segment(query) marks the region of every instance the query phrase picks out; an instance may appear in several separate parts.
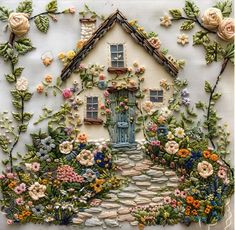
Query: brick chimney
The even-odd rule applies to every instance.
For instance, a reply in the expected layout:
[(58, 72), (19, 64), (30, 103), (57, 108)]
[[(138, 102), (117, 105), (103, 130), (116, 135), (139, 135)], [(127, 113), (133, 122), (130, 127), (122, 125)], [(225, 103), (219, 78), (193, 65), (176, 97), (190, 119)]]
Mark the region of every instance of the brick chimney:
[(80, 18), (81, 32), (81, 39), (84, 40), (88, 40), (93, 34), (93, 33), (96, 29), (96, 19), (88, 18), (82, 18), (81, 20)]

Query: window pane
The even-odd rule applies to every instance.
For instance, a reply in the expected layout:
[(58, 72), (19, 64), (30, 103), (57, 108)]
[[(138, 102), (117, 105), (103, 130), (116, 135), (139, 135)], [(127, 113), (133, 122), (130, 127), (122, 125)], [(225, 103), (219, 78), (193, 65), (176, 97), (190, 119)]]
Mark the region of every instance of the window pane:
[(111, 54), (113, 52), (115, 52), (117, 51), (117, 45), (110, 45)]
[(93, 110), (98, 110), (98, 104), (93, 104)]
[(118, 53), (118, 60), (124, 60), (124, 56), (123, 53)]
[(155, 90), (150, 90), (150, 96), (156, 96), (157, 95), (157, 91)]
[(163, 90), (159, 90), (157, 91), (159, 96), (163, 96)]
[(87, 97), (87, 103), (92, 103), (92, 97)]
[(123, 51), (123, 44), (119, 44), (118, 47), (118, 51)]
[(97, 119), (98, 117), (98, 113), (97, 112), (93, 112), (92, 114), (92, 118)]
[(153, 102), (158, 102), (156, 97), (150, 97), (150, 101)]
[(163, 97), (158, 97), (158, 102), (163, 102)]
[(124, 61), (118, 61), (118, 67), (124, 67)]
[(111, 53), (111, 60), (113, 61), (118, 60), (118, 53)]
[(92, 118), (92, 112), (87, 112), (87, 118)]
[(119, 67), (117, 65), (117, 61), (112, 61), (111, 63), (112, 67)]
[(93, 103), (98, 103), (98, 97), (93, 97)]

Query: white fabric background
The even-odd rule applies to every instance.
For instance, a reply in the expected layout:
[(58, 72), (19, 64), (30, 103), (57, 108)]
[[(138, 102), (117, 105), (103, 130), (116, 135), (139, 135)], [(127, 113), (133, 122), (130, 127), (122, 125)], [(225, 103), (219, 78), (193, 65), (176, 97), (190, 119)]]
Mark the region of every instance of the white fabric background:
[[(180, 34), (179, 28), (181, 23), (175, 23), (172, 27), (165, 29), (159, 25), (159, 18), (171, 8), (180, 8), (184, 6), (184, 0), (103, 0), (96, 1), (92, 0), (82, 0), (78, 1), (74, 0), (58, 0), (59, 8), (62, 9), (74, 6), (79, 12), (83, 7), (86, 2), (90, 8), (95, 10), (99, 14), (103, 14), (108, 15), (117, 9), (121, 10), (128, 19), (138, 19), (140, 25), (143, 25), (146, 31), (153, 31), (157, 32), (162, 42), (162, 47), (166, 47), (172, 55), (178, 58), (186, 60), (186, 65), (184, 70), (179, 73), (179, 78), (186, 78), (189, 82), (190, 97), (195, 103), (199, 100), (208, 101), (208, 98), (203, 89), (204, 81), (207, 80), (214, 83), (217, 75), (220, 69), (220, 64), (216, 63), (207, 66), (204, 59), (204, 50), (200, 47), (192, 47), (192, 35), (198, 28), (188, 33), (190, 37), (190, 44), (182, 47), (176, 43), (177, 35)], [(30, 31), (28, 35), (32, 40), (33, 44), (37, 49), (22, 57), (19, 64), (25, 67), (23, 76), (27, 77), (30, 83), (30, 90), (35, 92), (33, 98), (25, 107), (26, 111), (34, 112), (34, 116), (29, 126), (28, 132), (21, 136), (20, 142), (17, 147), (17, 151), (24, 153), (24, 143), (30, 143), (29, 133), (36, 131), (40, 128), (46, 127), (46, 123), (34, 126), (33, 123), (41, 113), (41, 110), (44, 105), (57, 110), (62, 102), (60, 97), (52, 97), (38, 96), (35, 91), (37, 86), (43, 78), (45, 74), (50, 74), (55, 78), (60, 75), (62, 67), (61, 63), (56, 58), (57, 54), (62, 51), (67, 51), (74, 48), (80, 36), (80, 29), (78, 12), (74, 15), (60, 15), (57, 23), (51, 22), (50, 30), (47, 35), (40, 33), (32, 22)], [(217, 106), (219, 114), (223, 117), (223, 122), (228, 123), (231, 133), (231, 140), (233, 140), (233, 136), (234, 98), (234, 91), (233, 68), (230, 63), (219, 84), (218, 90), (222, 91), (223, 95)], [(12, 111), (10, 91), (11, 87), (4, 78), (4, 74), (10, 72), (9, 66), (0, 59), (0, 112), (5, 111)], [(53, 226), (33, 225), (29, 224), (20, 226), (7, 226), (4, 217), (0, 214), (0, 230), (32, 230), (43, 230), (47, 229), (52, 230), (71, 230), (79, 227), (65, 226)], [(51, 51), (55, 58), (54, 62), (47, 68), (43, 66), (40, 59), (42, 54), (47, 51)], [(33, 15), (42, 12), (48, 0), (35, 1), (33, 2), (34, 8)], [(202, 11), (215, 4), (218, 0), (197, 0), (196, 2), (200, 7)], [(19, 1), (17, 0), (0, 0), (0, 5), (4, 5), (14, 9)], [(146, 229), (171, 229), (177, 230), (189, 228), (180, 225), (169, 227), (146, 227)], [(9, 39), (9, 33), (3, 33), (3, 23), (0, 23), (0, 43)], [(225, 219), (217, 225), (211, 228), (211, 230), (216, 229), (224, 229), (225, 223)], [(195, 224), (190, 226), (190, 229), (210, 229), (208, 226), (200, 226)], [(137, 227), (131, 227), (128, 225), (123, 225), (122, 229), (137, 229)], [(231, 159), (233, 162), (233, 142), (230, 147), (231, 149)], [(1, 154), (1, 158), (6, 157)], [(234, 229), (232, 227), (227, 229)]]

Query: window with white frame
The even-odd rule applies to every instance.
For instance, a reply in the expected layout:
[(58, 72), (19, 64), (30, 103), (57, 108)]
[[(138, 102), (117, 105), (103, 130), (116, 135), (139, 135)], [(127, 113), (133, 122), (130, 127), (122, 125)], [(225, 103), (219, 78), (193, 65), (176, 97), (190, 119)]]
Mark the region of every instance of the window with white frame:
[(98, 117), (98, 97), (94, 96), (93, 98), (93, 96), (89, 96), (88, 98), (87, 96), (87, 105), (86, 114), (86, 118), (97, 119)]
[(113, 44), (111, 45), (110, 45), (111, 61), (111, 67), (117, 68), (120, 67), (124, 67), (124, 48), (123, 44)]
[(150, 90), (150, 101), (153, 102), (163, 102), (163, 90)]

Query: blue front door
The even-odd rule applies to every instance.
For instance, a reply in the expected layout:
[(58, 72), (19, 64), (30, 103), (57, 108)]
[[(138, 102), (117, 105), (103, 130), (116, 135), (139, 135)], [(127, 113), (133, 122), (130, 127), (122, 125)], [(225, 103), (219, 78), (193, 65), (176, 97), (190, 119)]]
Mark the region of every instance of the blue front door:
[(113, 127), (114, 129), (112, 133), (112, 141), (117, 147), (120, 146), (128, 146), (134, 143), (135, 141), (135, 130), (134, 126), (135, 108), (135, 93), (127, 90), (119, 90), (117, 91), (112, 93), (111, 99), (112, 119), (114, 125)]

